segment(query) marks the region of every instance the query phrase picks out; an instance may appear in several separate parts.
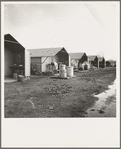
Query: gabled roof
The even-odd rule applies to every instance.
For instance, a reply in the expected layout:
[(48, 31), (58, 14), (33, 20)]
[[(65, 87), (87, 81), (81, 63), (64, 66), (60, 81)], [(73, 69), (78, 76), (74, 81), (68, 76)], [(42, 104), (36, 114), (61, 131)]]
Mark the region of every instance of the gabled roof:
[(48, 57), (55, 56), (58, 52), (62, 51), (67, 53), (67, 52), (64, 47), (61, 47), (57, 48), (49, 48), (35, 49), (29, 49), (27, 50), (31, 53), (31, 57)]
[(98, 57), (98, 61), (103, 61), (104, 57)]
[(97, 59), (97, 56), (96, 56), (88, 56), (88, 60), (94, 61), (96, 57)]
[(81, 59), (84, 54), (87, 54), (85, 53), (69, 53), (69, 55), (70, 55), (72, 59)]
[(110, 64), (116, 64), (116, 61), (110, 60), (109, 60), (105, 62), (110, 62)]
[(9, 34), (5, 34), (4, 37), (4, 43), (5, 47), (6, 47), (12, 51), (15, 52), (21, 52), (19, 51), (24, 52), (25, 48), (11, 35)]

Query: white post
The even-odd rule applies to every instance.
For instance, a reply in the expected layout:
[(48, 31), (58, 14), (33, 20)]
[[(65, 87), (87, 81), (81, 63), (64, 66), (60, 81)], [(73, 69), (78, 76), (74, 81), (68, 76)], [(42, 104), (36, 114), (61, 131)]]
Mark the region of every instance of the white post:
[(69, 54), (69, 66), (71, 66), (71, 56)]
[(25, 50), (25, 77), (29, 78), (30, 76), (30, 72), (31, 66), (30, 68), (31, 63), (30, 65), (31, 62), (30, 53), (26, 48)]

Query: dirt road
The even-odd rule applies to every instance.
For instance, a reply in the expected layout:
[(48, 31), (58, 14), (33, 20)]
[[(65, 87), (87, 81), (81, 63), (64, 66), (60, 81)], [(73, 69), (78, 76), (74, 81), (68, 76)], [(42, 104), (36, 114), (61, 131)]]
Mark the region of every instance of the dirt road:
[[(53, 79), (48, 76), (36, 76), (32, 77), (30, 81), (23, 82), (5, 83), (5, 117), (42, 117), (46, 118), (53, 117), (57, 118), (62, 117), (87, 117), (87, 115), (92, 118), (92, 115), (88, 114), (87, 109), (92, 108), (99, 99), (98, 97), (94, 96), (94, 94), (98, 94), (108, 89), (108, 86), (113, 84), (114, 81), (116, 77), (116, 69), (114, 68), (107, 68), (103, 70), (103, 69), (90, 72), (75, 72), (76, 78), (68, 79), (70, 80), (57, 79)], [(100, 111), (97, 111), (99, 117), (99, 115), (104, 116)], [(113, 98), (108, 100), (109, 101), (113, 102)], [(110, 115), (106, 115), (107, 118)], [(112, 115), (110, 116), (116, 116), (114, 115), (116, 114)]]

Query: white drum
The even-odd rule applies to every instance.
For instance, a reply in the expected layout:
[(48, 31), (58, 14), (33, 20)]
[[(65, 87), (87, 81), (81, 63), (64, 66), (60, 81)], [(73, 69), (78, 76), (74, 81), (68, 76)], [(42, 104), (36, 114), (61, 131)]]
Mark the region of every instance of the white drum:
[(67, 72), (65, 68), (64, 70), (59, 70), (59, 73), (66, 73)]
[(61, 70), (59, 71), (60, 77), (67, 77), (67, 73), (66, 68), (65, 70)]
[(66, 65), (62, 64), (59, 65), (59, 70), (65, 70), (66, 69)]
[(67, 76), (72, 77), (73, 75), (73, 66), (67, 66)]
[(64, 78), (67, 77), (67, 73), (65, 72), (61, 73), (60, 72), (60, 77)]

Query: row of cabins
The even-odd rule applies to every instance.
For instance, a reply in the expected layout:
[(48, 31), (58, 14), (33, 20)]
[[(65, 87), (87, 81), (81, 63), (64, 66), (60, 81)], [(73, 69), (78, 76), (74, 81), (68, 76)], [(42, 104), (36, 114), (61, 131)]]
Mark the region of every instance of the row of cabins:
[(108, 60), (107, 62), (106, 60), (106, 67), (116, 67), (116, 61), (112, 60)]
[(71, 65), (78, 69), (86, 70), (94, 67), (97, 68), (105, 68), (105, 61), (104, 57), (97, 57), (96, 55), (94, 56), (87, 56), (86, 53), (69, 53), (69, 54), (71, 58)]
[(4, 71), (5, 77), (13, 76), (13, 73), (17, 73), (23, 75), (27, 77), (30, 76), (31, 65), (32, 66), (37, 70), (35, 71), (46, 72), (47, 68), (47, 65), (53, 62), (60, 63), (60, 62), (68, 66), (74, 66), (74, 68), (80, 69), (84, 70), (92, 68), (92, 67), (103, 68), (105, 67), (105, 60), (103, 57), (91, 56), (87, 56), (86, 53), (68, 53), (64, 47), (54, 48), (33, 49), (28, 49), (30, 50), (25, 49), (16, 39), (9, 34), (8, 34), (4, 36), (4, 44), (5, 50), (4, 58), (5, 60), (4, 65), (5, 63), (4, 69), (5, 67)]

